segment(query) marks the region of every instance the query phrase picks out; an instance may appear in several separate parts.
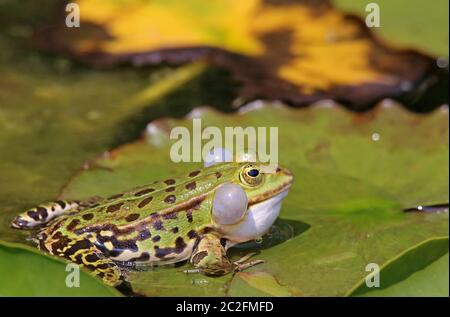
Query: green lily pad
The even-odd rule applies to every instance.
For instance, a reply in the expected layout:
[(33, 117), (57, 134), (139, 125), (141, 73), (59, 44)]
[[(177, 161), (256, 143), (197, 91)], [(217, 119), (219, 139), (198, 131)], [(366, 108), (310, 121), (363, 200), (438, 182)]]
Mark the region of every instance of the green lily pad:
[[(295, 290), (295, 295), (343, 296), (368, 274), (364, 269), (369, 262), (383, 265), (409, 248), (431, 238), (448, 236), (448, 213), (404, 213), (402, 209), (420, 204), (448, 203), (448, 110), (442, 108), (426, 116), (408, 113), (400, 107), (386, 102), (372, 111), (364, 114), (351, 113), (338, 106), (325, 103), (307, 109), (297, 110), (278, 105), (265, 106), (260, 101), (247, 107), (241, 113), (225, 115), (207, 108), (199, 109), (190, 115), (202, 118), (202, 127), (215, 126), (222, 128), (226, 126), (278, 126), (280, 164), (289, 168), (296, 178), (290, 193), (285, 200), (280, 217), (273, 229), (263, 240), (236, 247), (232, 255), (236, 258), (254, 250), (261, 251), (255, 258), (265, 259), (265, 263), (252, 268), (247, 272), (267, 272), (282, 285)], [(66, 186), (61, 196), (68, 198), (82, 198), (94, 195), (108, 195), (159, 179), (200, 167), (200, 163), (173, 164), (169, 156), (171, 141), (168, 134), (173, 126), (185, 126), (191, 129), (192, 121), (187, 118), (183, 120), (163, 119), (152, 122), (144, 139), (121, 147), (92, 162), (91, 167), (77, 174)], [(160, 268), (156, 271), (132, 272), (128, 277), (132, 288), (140, 294), (153, 296), (176, 295), (222, 295), (239, 293), (242, 283), (231, 283), (232, 276), (217, 278), (207, 278), (201, 275), (187, 276), (181, 271), (190, 267), (186, 266)], [(205, 281), (201, 286), (192, 279)]]
[(113, 288), (109, 287), (102, 283), (100, 279), (95, 278), (83, 270), (79, 269), (79, 279), (74, 276), (75, 272), (74, 268), (67, 267), (67, 263), (62, 260), (40, 254), (34, 249), (14, 244), (7, 244), (0, 241), (0, 273), (1, 277), (0, 290), (0, 296), (120, 296), (119, 292)]
[[(386, 0), (379, 0), (375, 2), (380, 6), (380, 27), (373, 29), (376, 32), (384, 39), (388, 40), (390, 44), (406, 47), (412, 47), (432, 54), (438, 56), (448, 56), (448, 41), (449, 35), (448, 31), (449, 15), (448, 16), (449, 2), (446, 0), (434, 0), (432, 5), (428, 2), (420, 0), (398, 0), (394, 1)], [(369, 13), (365, 11), (369, 1), (365, 0), (333, 0), (334, 4), (339, 8), (359, 15), (364, 18)]]
[(270, 296), (283, 297), (292, 296), (291, 291), (285, 287), (279, 284), (277, 280), (272, 276), (265, 272), (238, 272), (234, 277), (230, 289), (229, 295), (237, 297), (249, 296), (254, 297), (265, 297)]
[(420, 244), (408, 250), (385, 265), (379, 272), (380, 284), (378, 288), (373, 287), (369, 288), (364, 281), (357, 285), (354, 290), (350, 292), (350, 296), (444, 296), (449, 297), (448, 278), (448, 268), (449, 264), (448, 257), (448, 238), (443, 238), (439, 239), (433, 239)]

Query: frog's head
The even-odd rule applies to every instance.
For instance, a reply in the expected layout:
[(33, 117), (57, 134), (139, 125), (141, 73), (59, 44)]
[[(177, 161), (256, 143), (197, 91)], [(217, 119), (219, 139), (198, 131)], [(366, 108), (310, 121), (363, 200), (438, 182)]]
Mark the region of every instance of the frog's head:
[(268, 231), (271, 226), (275, 221), (279, 214), (282, 202), (288, 191), (293, 181), (293, 174), (285, 168), (279, 167), (268, 173), (266, 166), (259, 163), (238, 163), (232, 174), (226, 183), (222, 184), (216, 191), (214, 196), (212, 213), (214, 223), (223, 236), (236, 243), (252, 240), (260, 237)]

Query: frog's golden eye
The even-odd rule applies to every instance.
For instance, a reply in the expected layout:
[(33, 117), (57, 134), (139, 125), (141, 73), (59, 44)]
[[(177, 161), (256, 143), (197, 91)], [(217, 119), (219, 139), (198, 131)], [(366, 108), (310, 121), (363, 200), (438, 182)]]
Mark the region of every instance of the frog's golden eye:
[(248, 165), (243, 168), (241, 173), (240, 176), (241, 181), (246, 185), (251, 186), (256, 186), (262, 183), (264, 177), (259, 168), (255, 165)]

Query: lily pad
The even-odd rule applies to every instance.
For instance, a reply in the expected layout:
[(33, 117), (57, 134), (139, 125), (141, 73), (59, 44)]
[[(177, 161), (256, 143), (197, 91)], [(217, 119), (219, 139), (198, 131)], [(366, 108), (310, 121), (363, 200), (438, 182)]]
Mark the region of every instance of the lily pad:
[(230, 289), (229, 295), (236, 297), (244, 297), (242, 296), (251, 297), (265, 297), (270, 296), (283, 297), (292, 296), (291, 291), (287, 288), (281, 286), (275, 278), (269, 274), (264, 272), (253, 272), (249, 273), (245, 272), (238, 272), (234, 277)]
[[(266, 263), (252, 268), (247, 272), (264, 272), (274, 277), (279, 284), (294, 290), (293, 295), (343, 296), (368, 274), (365, 270), (367, 263), (376, 263), (381, 266), (411, 247), (429, 239), (448, 235), (448, 213), (405, 213), (402, 209), (423, 204), (448, 203), (448, 131), (448, 109), (442, 108), (426, 116), (409, 113), (391, 102), (386, 102), (370, 112), (362, 114), (349, 113), (342, 107), (325, 103), (297, 111), (277, 103), (267, 106), (261, 102), (254, 102), (239, 113), (226, 115), (207, 108), (197, 109), (186, 120), (162, 119), (154, 121), (148, 126), (146, 138), (123, 146), (93, 161), (91, 167), (78, 173), (64, 188), (61, 198), (82, 198), (94, 195), (109, 195), (171, 175), (176, 175), (201, 166), (201, 163), (175, 163), (170, 160), (170, 129), (176, 126), (192, 127), (192, 117), (202, 118), (202, 127), (211, 126), (222, 128), (228, 126), (278, 127), (279, 140), (278, 147), (280, 164), (289, 168), (297, 178), (284, 203), (280, 217), (272, 231), (260, 242), (253, 242), (234, 248), (233, 257), (242, 256), (252, 250), (261, 252), (256, 258), (264, 259)], [(241, 294), (242, 283), (231, 283), (232, 277), (208, 278), (201, 275), (187, 277), (182, 271), (190, 267), (186, 265), (161, 268), (144, 272), (131, 272), (128, 277), (132, 288), (140, 294), (154, 296), (174, 295)], [(193, 279), (203, 280), (200, 287)]]
[(448, 268), (449, 264), (448, 257), (448, 238), (442, 238), (440, 239), (432, 239), (413, 247), (402, 254), (385, 265), (379, 272), (380, 282), (379, 287), (367, 287), (365, 281), (356, 286), (354, 290), (350, 292), (351, 296), (441, 296), (449, 297), (448, 278)]
[[(433, 1), (433, 5), (425, 1), (419, 0), (398, 0), (394, 1), (386, 0), (377, 0), (376, 2), (380, 8), (380, 27), (375, 29), (376, 33), (380, 35), (383, 39), (396, 46), (411, 47), (430, 53), (436, 56), (448, 56), (449, 46), (448, 44), (449, 34), (448, 26), (449, 22), (449, 14), (448, 16), (449, 2), (446, 0), (439, 0)], [(366, 7), (370, 2), (366, 0), (334, 0), (333, 3), (340, 9), (357, 14), (364, 18), (367, 14)]]
[(79, 268), (79, 277), (73, 277), (76, 273), (75, 269), (71, 267), (67, 267), (67, 263), (59, 259), (41, 254), (35, 249), (14, 244), (7, 244), (0, 241), (0, 274), (1, 278), (0, 289), (0, 296), (120, 296), (121, 294), (116, 290), (103, 284), (100, 279), (92, 277), (90, 274)]
[[(138, 66), (165, 62), (184, 63), (201, 58), (230, 70), (244, 84), (239, 96), (247, 101), (259, 98), (283, 100), (295, 105), (306, 105), (312, 102), (328, 98), (341, 101), (357, 109), (366, 109), (385, 97), (407, 99), (412, 103), (422, 96), (424, 92), (440, 78), (448, 78), (448, 74), (438, 69), (434, 58), (417, 52), (395, 49), (384, 44), (374, 38), (362, 19), (347, 15), (333, 7), (328, 0), (298, 2), (293, 0), (282, 1), (258, 0), (237, 1), (229, 0), (146, 1), (134, 0), (121, 1), (107, 0), (77, 0), (81, 13), (80, 27), (68, 28), (64, 23), (65, 19), (61, 18), (36, 33), (36, 40), (43, 49), (62, 52), (96, 66), (107, 66), (128, 63)], [(67, 14), (60, 10), (58, 15)]]

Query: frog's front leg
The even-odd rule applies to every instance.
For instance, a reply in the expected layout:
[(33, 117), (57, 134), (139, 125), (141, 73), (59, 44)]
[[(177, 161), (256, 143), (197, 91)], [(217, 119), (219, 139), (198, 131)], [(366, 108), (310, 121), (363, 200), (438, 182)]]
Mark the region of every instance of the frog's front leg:
[(191, 257), (190, 262), (201, 272), (206, 274), (215, 276), (222, 275), (237, 271), (241, 271), (247, 268), (264, 262), (260, 260), (245, 262), (251, 255), (246, 256), (235, 262), (231, 262), (226, 255), (226, 251), (224, 245), (222, 245), (220, 238), (213, 234), (206, 234), (201, 237)]
[(92, 274), (101, 278), (103, 282), (111, 286), (118, 286), (122, 281), (122, 274), (119, 268), (114, 261), (106, 257), (87, 239), (82, 239), (73, 241), (59, 255), (68, 259), (92, 271)]
[(90, 206), (102, 198), (98, 197), (92, 197), (94, 198), (85, 201), (69, 200), (59, 200), (42, 204), (36, 207), (30, 209), (18, 215), (11, 223), (11, 227), (19, 229), (28, 229), (40, 226), (61, 215), (76, 212)]

